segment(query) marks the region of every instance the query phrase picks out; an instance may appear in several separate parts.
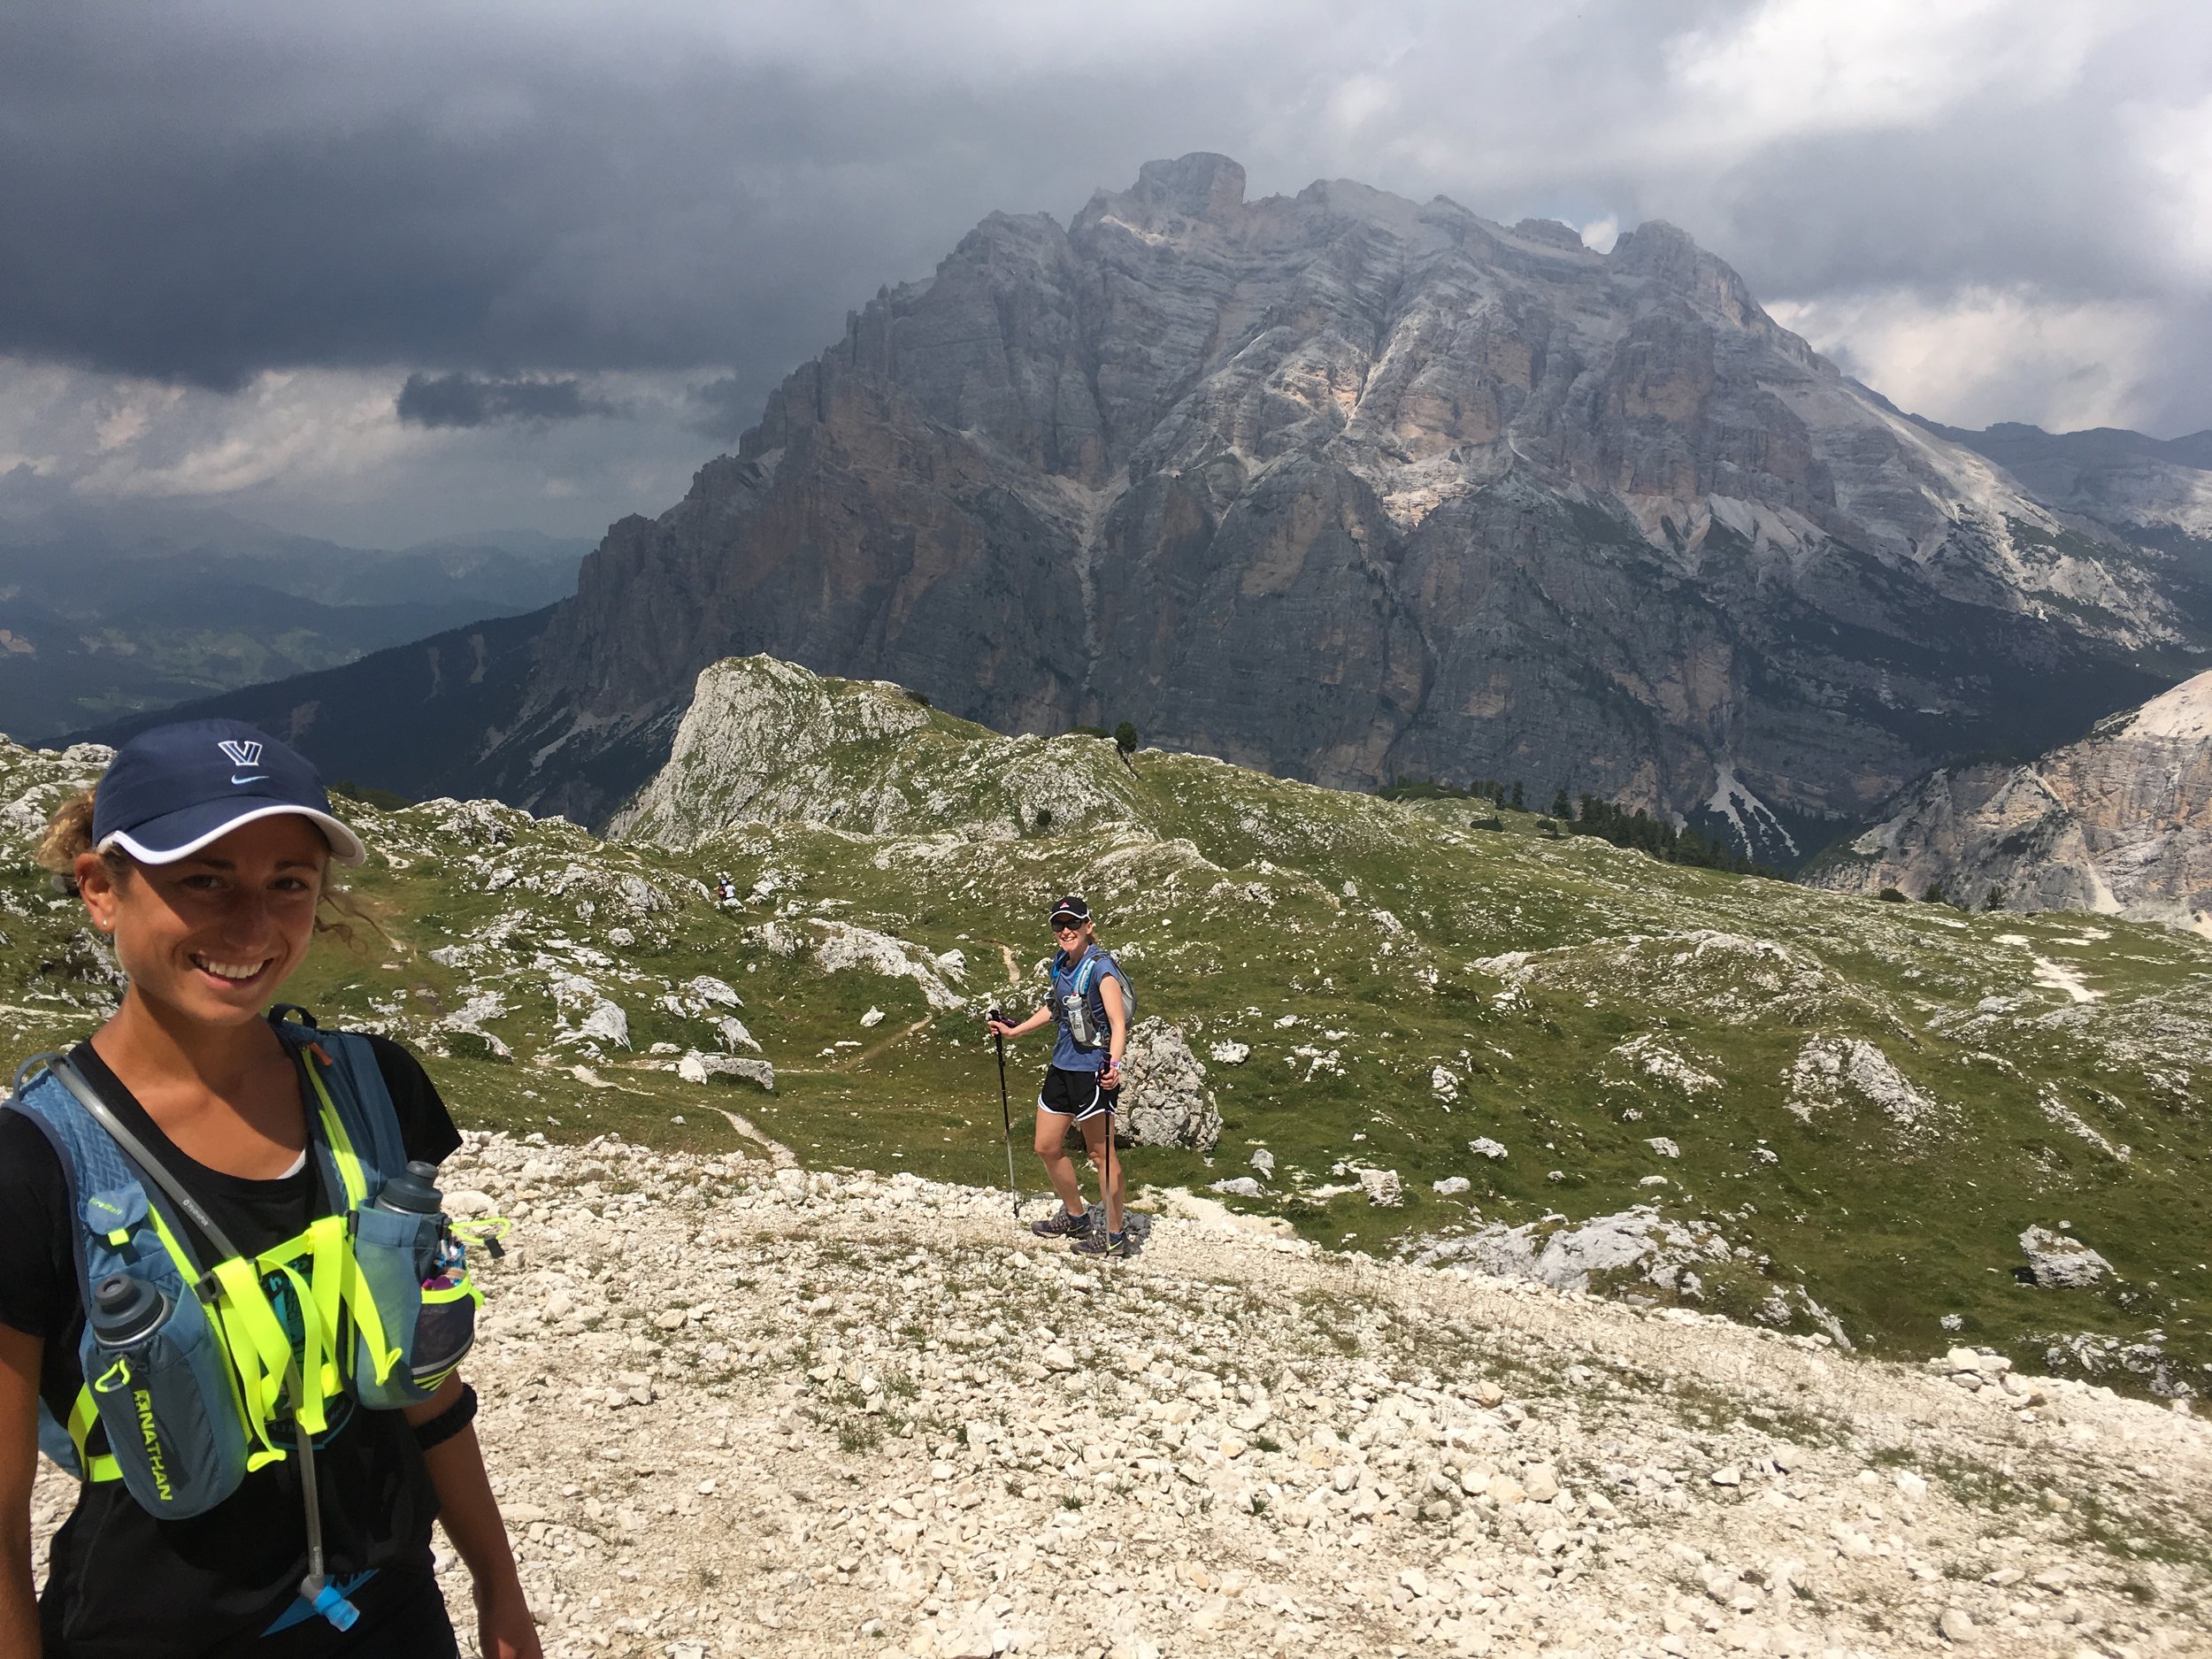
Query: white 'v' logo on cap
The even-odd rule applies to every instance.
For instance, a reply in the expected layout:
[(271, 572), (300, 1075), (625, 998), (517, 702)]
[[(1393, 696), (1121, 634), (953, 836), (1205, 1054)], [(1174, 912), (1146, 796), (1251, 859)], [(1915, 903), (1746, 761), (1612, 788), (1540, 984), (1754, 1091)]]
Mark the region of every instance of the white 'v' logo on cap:
[(231, 740), (221, 740), (218, 746), (234, 765), (243, 768), (259, 764), (264, 745), (258, 741)]

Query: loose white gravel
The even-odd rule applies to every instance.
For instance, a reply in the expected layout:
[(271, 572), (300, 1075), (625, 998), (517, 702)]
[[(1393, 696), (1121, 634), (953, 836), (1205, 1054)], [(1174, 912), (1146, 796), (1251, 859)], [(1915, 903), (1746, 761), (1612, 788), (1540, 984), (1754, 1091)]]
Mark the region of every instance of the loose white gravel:
[[(1904, 1654), (1948, 1647), (2078, 1659), (2210, 1652), (2212, 1432), (2202, 1421), (2077, 1383), (2029, 1378), (1970, 1389), (1948, 1373), (1840, 1356), (1823, 1342), (1440, 1269), (1329, 1254), (1179, 1194), (1156, 1198), (1141, 1255), (1093, 1264), (1014, 1225), (1004, 1193), (723, 1157), (657, 1155), (617, 1141), (561, 1148), (473, 1133), (445, 1171), (455, 1210), (495, 1207), (516, 1219), (468, 1371), (484, 1399), (479, 1425), (549, 1655), (1230, 1655)], [(35, 1493), (38, 1559), (73, 1494), (50, 1469)], [(449, 1599), (471, 1653), (466, 1576), (442, 1549)]]

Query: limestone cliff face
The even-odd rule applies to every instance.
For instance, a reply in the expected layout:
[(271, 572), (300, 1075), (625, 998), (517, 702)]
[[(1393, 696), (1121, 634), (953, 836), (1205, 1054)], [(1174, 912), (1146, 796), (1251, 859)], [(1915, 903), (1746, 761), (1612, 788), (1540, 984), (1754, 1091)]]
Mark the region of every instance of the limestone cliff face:
[(1996, 889), (2006, 909), (2077, 910), (2123, 915), (2212, 933), (2212, 673), (2207, 672), (2131, 711), (2105, 720), (2090, 736), (2022, 767), (1972, 766), (1936, 772), (1913, 787), (1884, 820), (1808, 875), (1812, 883), (1837, 890), (1871, 893), (1891, 886), (1916, 899), (1933, 883), (1956, 902), (1980, 907)]
[(764, 652), (826, 672), (894, 680), (1000, 730), (1133, 720), (1148, 738), (1327, 784), (1493, 775), (1733, 821), (1765, 855), (1787, 857), (1789, 826), (1866, 811), (1929, 766), (1977, 749), (2033, 752), (2176, 677), (2137, 665), (2188, 634), (2154, 560), (2087, 518), (2040, 506), (1996, 465), (1898, 413), (1766, 317), (1732, 271), (1670, 225), (1647, 222), (1599, 255), (1559, 223), (1494, 224), (1442, 197), (1423, 205), (1340, 180), (1251, 202), (1235, 162), (1200, 154), (1148, 165), (1132, 189), (1097, 195), (1074, 219), (993, 214), (927, 280), (882, 293), (771, 396), (759, 424), (662, 517), (618, 524), (534, 644), (518, 695), (460, 694), (474, 756), (464, 786), (599, 823), (660, 764), (698, 672), (726, 656)]

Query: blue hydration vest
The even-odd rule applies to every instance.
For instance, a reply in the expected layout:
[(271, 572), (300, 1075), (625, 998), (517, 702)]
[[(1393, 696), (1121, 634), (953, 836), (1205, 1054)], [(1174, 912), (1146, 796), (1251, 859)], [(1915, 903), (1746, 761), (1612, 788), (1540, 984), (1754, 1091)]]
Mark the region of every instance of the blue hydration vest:
[[(1094, 1072), (1102, 1070), (1109, 1056), (1110, 1031), (1100, 982), (1110, 977), (1118, 982), (1125, 1019), (1133, 1025), (1135, 995), (1118, 963), (1103, 949), (1094, 943), (1073, 965), (1065, 964), (1059, 952), (1055, 954), (1046, 1000), (1058, 1025), (1051, 1065), (1063, 1070)], [(1083, 1041), (1074, 1030), (1073, 1005), (1081, 1009), (1090, 1040)]]
[[(280, 1007), (270, 1022), (300, 1066), (309, 1098), (310, 1155), (335, 1213), (315, 1219), (302, 1235), (256, 1257), (203, 1262), (199, 1253), (230, 1248), (193, 1197), (134, 1138), (58, 1055), (27, 1063), (5, 1106), (34, 1122), (58, 1155), (75, 1220), (71, 1252), (87, 1323), (78, 1350), (85, 1383), (65, 1423), (40, 1403), (39, 1445), (66, 1472), (82, 1482), (120, 1481), (141, 1506), (161, 1519), (198, 1516), (233, 1494), (250, 1471), (294, 1455), (311, 1462), (314, 1442), (348, 1398), (371, 1409), (393, 1409), (429, 1400), (453, 1365), (427, 1376), (411, 1364), (418, 1324), (426, 1304), (481, 1301), (455, 1254), (452, 1276), (427, 1287), (418, 1263), (447, 1230), (442, 1215), (397, 1214), (373, 1202), (407, 1160), (399, 1119), (368, 1041), (285, 1018)], [(154, 1291), (150, 1321), (108, 1346), (95, 1332), (96, 1286), (119, 1274)], [(302, 1601), (343, 1628), (354, 1611), (322, 1575), (319, 1515), (307, 1512), (311, 1568)], [(264, 1286), (280, 1275), (302, 1330), (296, 1345)]]

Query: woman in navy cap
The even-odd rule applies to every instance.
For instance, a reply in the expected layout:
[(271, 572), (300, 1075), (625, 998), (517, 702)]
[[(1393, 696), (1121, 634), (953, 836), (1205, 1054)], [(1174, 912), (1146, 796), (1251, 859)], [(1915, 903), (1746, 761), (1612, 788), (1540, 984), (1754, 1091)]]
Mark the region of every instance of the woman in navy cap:
[[(32, 1102), (41, 1077), (0, 1115), (0, 1655), (62, 1659), (205, 1659), (205, 1655), (454, 1655), (457, 1647), (432, 1568), (431, 1521), (440, 1518), (474, 1578), (481, 1649), (491, 1659), (534, 1659), (541, 1653), (471, 1423), (475, 1397), (454, 1371), (405, 1409), (360, 1407), (357, 1367), (325, 1409), (282, 1425), (289, 1436), (205, 1511), (170, 1519), (149, 1512), (98, 1450), (107, 1414), (86, 1439), (86, 1252), (143, 1248), (127, 1227), (86, 1242), (95, 1198), (71, 1202), (82, 1169)], [(460, 1143), (449, 1115), (418, 1062), (393, 1042), (277, 1025), (264, 1012), (310, 949), (333, 863), (357, 866), (365, 854), (303, 757), (236, 721), (196, 721), (150, 729), (119, 750), (95, 791), (62, 807), (49, 828), (41, 859), (78, 893), (93, 926), (109, 937), (127, 987), (116, 1013), (53, 1071), (134, 1160), (123, 1168), (179, 1200), (170, 1233), (222, 1241), (259, 1268), (347, 1202), (332, 1193), (331, 1087), (313, 1070), (334, 1051), (363, 1056), (346, 1098), (387, 1094), (403, 1157), (434, 1166)], [(42, 1404), (50, 1425), (69, 1425), (81, 1484), (74, 1510), (55, 1537), (44, 1593), (33, 1599), (28, 1511)], [(275, 1324), (294, 1343), (287, 1379), (325, 1372), (338, 1340), (307, 1355), (297, 1302)], [(267, 1271), (270, 1304), (281, 1305), (284, 1280), (309, 1286), (303, 1265)], [(202, 1262), (201, 1301), (213, 1306), (212, 1263)], [(104, 1389), (128, 1374), (119, 1365), (90, 1380)], [(97, 1282), (102, 1317), (118, 1274)]]

